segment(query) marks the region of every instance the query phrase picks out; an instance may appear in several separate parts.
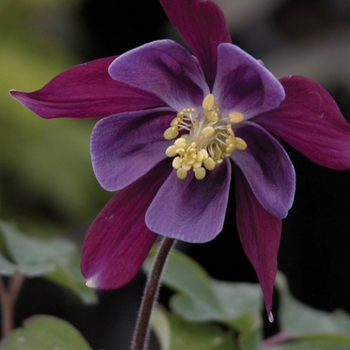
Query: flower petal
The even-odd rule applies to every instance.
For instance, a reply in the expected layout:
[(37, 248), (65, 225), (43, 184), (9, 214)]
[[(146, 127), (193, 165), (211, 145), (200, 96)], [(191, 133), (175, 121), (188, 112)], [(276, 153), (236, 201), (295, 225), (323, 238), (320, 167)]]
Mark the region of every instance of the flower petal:
[(285, 218), (294, 200), (295, 186), (295, 170), (287, 154), (281, 144), (267, 132), (260, 127), (251, 123), (250, 125), (241, 128), (237, 130), (237, 135), (245, 140), (248, 146), (247, 150), (241, 151), (237, 150), (232, 153), (231, 158), (244, 174), (253, 192), (260, 203), (269, 213), (279, 218)]
[(143, 177), (128, 187), (118, 192), (100, 213), (91, 226), (86, 236), (83, 248), (82, 271), (90, 286), (100, 289), (116, 289), (128, 283), (138, 272), (150, 249), (157, 237), (155, 233), (150, 231), (145, 224), (145, 212), (157, 191), (169, 173), (166, 166), (160, 164)]
[(206, 177), (202, 180), (197, 180), (191, 171), (185, 180), (180, 180), (177, 176), (175, 171), (173, 171), (157, 193), (146, 214), (146, 225), (153, 231), (161, 235), (193, 243), (202, 243), (212, 240), (222, 229), (225, 217), (231, 178), (231, 166), (229, 160), (217, 169), (207, 173)]
[(272, 215), (263, 208), (255, 196), (241, 171), (235, 167), (234, 172), (235, 180), (237, 211), (237, 225), (242, 245), (247, 256), (256, 271), (259, 281), (263, 291), (267, 311), (269, 316), (272, 308), (272, 301), (273, 287), (277, 271), (277, 258), (281, 233), (281, 220)]
[(218, 68), (213, 93), (218, 99), (218, 106), (229, 111), (239, 111), (245, 114), (246, 120), (258, 114), (278, 107), (284, 98), (285, 94), (281, 83), (258, 61), (235, 45), (225, 43), (218, 46)]
[(110, 64), (116, 57), (108, 57), (72, 67), (54, 78), (46, 85), (42, 89), (29, 93), (13, 90), (10, 92), (12, 96), (25, 106), (43, 118), (56, 118), (60, 117), (79, 118), (103, 117), (125, 111), (136, 110), (164, 106), (164, 103), (153, 95), (144, 91), (134, 88), (122, 83), (114, 81), (108, 74), (108, 68)]
[(291, 145), (313, 161), (323, 166), (339, 170), (350, 169), (350, 124), (345, 120), (335, 102), (326, 90), (316, 83), (304, 77), (298, 76), (289, 76), (281, 79), (281, 82), (286, 92), (286, 98), (278, 109), (259, 116), (253, 120), (281, 137)]
[(118, 57), (110, 66), (109, 71), (112, 78), (119, 81), (151, 93), (155, 95), (178, 112), (181, 108), (201, 106), (204, 94), (209, 92), (203, 73), (196, 59), (186, 50), (178, 44), (170, 40), (162, 40), (152, 42), (132, 50)]
[(217, 47), (220, 43), (227, 42), (231, 43), (231, 38), (224, 14), (218, 5), (214, 1), (210, 0), (203, 1), (195, 0), (190, 1), (186, 0), (160, 0), (161, 3), (169, 19), (179, 31), (197, 58), (203, 70), (210, 88), (212, 88), (215, 77), (217, 62)]
[(164, 139), (163, 133), (169, 127), (171, 120), (176, 116), (163, 108), (164, 109), (157, 109), (133, 112), (127, 112), (108, 117), (101, 120), (97, 123), (92, 133), (90, 146), (93, 168), (97, 178), (103, 188), (110, 191), (114, 191), (119, 190), (127, 186), (142, 176), (149, 171), (162, 160), (166, 158), (165, 150), (174, 141), (168, 141)]

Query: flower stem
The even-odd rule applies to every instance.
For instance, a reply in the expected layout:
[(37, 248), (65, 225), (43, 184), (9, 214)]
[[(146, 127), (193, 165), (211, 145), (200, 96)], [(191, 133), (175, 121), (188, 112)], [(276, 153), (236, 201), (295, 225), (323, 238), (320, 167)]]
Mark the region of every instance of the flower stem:
[(158, 294), (160, 288), (161, 280), (160, 278), (165, 266), (167, 258), (176, 241), (173, 239), (165, 237), (161, 243), (158, 251), (150, 274), (146, 285), (135, 329), (132, 344), (132, 350), (146, 350), (147, 346), (150, 327), (150, 319), (153, 308), (157, 300)]
[(13, 327), (14, 310), (14, 306), (16, 299), (24, 280), (25, 276), (22, 274), (17, 274), (11, 278), (9, 284), (8, 288), (6, 288), (5, 284), (2, 277), (0, 275), (0, 298), (2, 313), (2, 336), (4, 337), (8, 335), (12, 331)]

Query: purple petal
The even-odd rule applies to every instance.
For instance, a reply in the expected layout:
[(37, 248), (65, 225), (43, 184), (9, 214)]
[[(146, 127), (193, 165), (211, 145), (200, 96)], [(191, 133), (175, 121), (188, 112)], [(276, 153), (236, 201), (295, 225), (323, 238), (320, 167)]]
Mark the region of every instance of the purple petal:
[(167, 157), (165, 153), (167, 147), (174, 141), (168, 141), (164, 139), (163, 133), (169, 127), (171, 120), (176, 116), (163, 108), (164, 109), (157, 109), (133, 112), (127, 112), (105, 118), (98, 122), (93, 130), (91, 138), (91, 152), (92, 162), (95, 174), (102, 187), (110, 191), (115, 191), (124, 188), (151, 170), (154, 166)]
[(117, 193), (100, 213), (91, 226), (86, 236), (83, 248), (82, 271), (90, 286), (100, 289), (116, 289), (128, 283), (138, 272), (157, 236), (145, 226), (145, 212), (157, 191), (168, 175), (167, 166), (160, 164), (136, 182)]
[(254, 194), (262, 206), (271, 214), (279, 218), (285, 218), (294, 200), (295, 186), (295, 173), (294, 168), (286, 152), (279, 142), (259, 126), (252, 124), (237, 130), (237, 135), (245, 140), (248, 146), (247, 150), (241, 151), (237, 150), (232, 153), (231, 158), (244, 174)]
[(208, 93), (209, 89), (205, 81), (202, 70), (197, 61), (188, 51), (178, 44), (170, 40), (155, 41), (132, 50), (118, 57), (110, 66), (109, 71), (112, 78), (119, 81), (151, 93), (155, 95), (167, 104), (177, 111), (186, 108), (201, 106), (204, 95)]
[(284, 98), (285, 94), (281, 83), (258, 61), (236, 46), (229, 44), (221, 44), (218, 48), (218, 68), (213, 93), (218, 99), (218, 106), (229, 111), (239, 111), (245, 114), (246, 120), (260, 113), (277, 108)]
[(291, 145), (313, 161), (323, 166), (335, 169), (342, 170), (350, 168), (350, 124), (345, 120), (335, 102), (326, 90), (316, 83), (304, 77), (295, 76), (281, 78), (281, 82), (286, 92), (286, 98), (278, 109), (259, 116), (253, 120), (272, 132), (280, 136)]
[(220, 43), (227, 42), (231, 42), (229, 30), (223, 12), (215, 2), (210, 0), (204, 1), (195, 0), (191, 1), (185, 0), (160, 0), (161, 3), (169, 19), (179, 31), (197, 58), (203, 70), (209, 86), (212, 88), (215, 78), (217, 63), (217, 47)]
[(231, 166), (229, 160), (217, 169), (207, 173), (206, 177), (202, 180), (197, 180), (191, 171), (185, 180), (179, 180), (174, 170), (157, 193), (146, 214), (146, 225), (153, 231), (165, 236), (193, 243), (202, 243), (212, 240), (222, 229), (225, 217), (231, 178)]
[(277, 260), (281, 231), (281, 220), (273, 216), (263, 208), (252, 192), (250, 187), (241, 171), (235, 167), (234, 172), (235, 180), (237, 211), (237, 225), (242, 245), (247, 256), (256, 271), (264, 295), (267, 312), (270, 314), (272, 307), (272, 301), (273, 287), (277, 271)]
[(13, 90), (10, 92), (12, 96), (25, 106), (43, 118), (56, 118), (60, 117), (79, 118), (103, 117), (126, 111), (164, 106), (164, 103), (153, 95), (144, 91), (134, 88), (122, 83), (114, 81), (108, 74), (108, 68), (110, 64), (116, 57), (108, 57), (73, 67), (65, 71), (54, 78), (46, 85), (42, 89), (29, 93)]

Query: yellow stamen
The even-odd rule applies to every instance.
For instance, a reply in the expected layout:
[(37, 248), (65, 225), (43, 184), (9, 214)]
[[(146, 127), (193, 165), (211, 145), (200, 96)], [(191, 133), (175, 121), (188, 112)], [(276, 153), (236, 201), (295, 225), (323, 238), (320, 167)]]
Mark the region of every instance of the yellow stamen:
[(213, 170), (215, 168), (215, 164), (216, 165), (214, 160), (212, 160), (214, 159), (210, 157), (208, 158), (203, 162), (206, 169), (207, 168), (209, 170)]
[(207, 138), (209, 138), (213, 136), (215, 132), (215, 130), (212, 126), (208, 126), (206, 127), (202, 130), (201, 134)]
[(175, 158), (174, 157), (172, 164), (172, 165), (174, 169), (178, 169), (181, 168), (182, 162), (180, 157), (179, 156)]
[(187, 177), (188, 172), (182, 168), (180, 168), (177, 170), (177, 174), (178, 178), (183, 180), (184, 179)]
[(183, 108), (171, 122), (170, 127), (164, 131), (164, 138), (168, 140), (176, 139), (173, 144), (167, 148), (165, 152), (168, 157), (174, 157), (172, 164), (173, 168), (177, 170), (177, 178), (184, 179), (188, 176), (188, 172), (192, 170), (196, 179), (201, 180), (205, 178), (207, 171), (213, 170), (222, 164), (225, 158), (229, 158), (235, 150), (245, 150), (247, 146), (246, 142), (242, 139), (235, 136), (235, 132), (232, 128), (232, 124), (238, 124), (244, 120), (244, 114), (237, 111), (232, 112), (228, 115), (222, 117), (220, 108), (215, 103), (215, 98), (213, 94), (207, 94), (203, 100), (202, 105), (203, 109), (198, 111), (194, 108)]
[(213, 94), (207, 94), (203, 100), (202, 105), (203, 109), (209, 111), (213, 109), (215, 104), (215, 98)]
[(232, 112), (229, 114), (229, 118), (231, 122), (236, 124), (241, 122), (243, 121), (245, 117), (243, 113), (239, 112)]
[(183, 150), (186, 146), (186, 140), (184, 138), (180, 138), (178, 139), (174, 142), (174, 146), (177, 148), (182, 148)]
[(237, 136), (235, 140), (236, 142), (236, 149), (243, 150), (245, 150), (247, 147), (247, 143), (242, 139), (238, 137)]
[(163, 135), (165, 139), (169, 140), (173, 139), (177, 137), (179, 133), (178, 127), (177, 126), (173, 126), (166, 129)]
[(217, 122), (219, 121), (219, 117), (217, 112), (213, 110), (211, 111), (209, 111), (205, 113), (206, 118), (210, 121), (213, 122)]
[(204, 179), (204, 178), (206, 174), (206, 170), (202, 167), (195, 169), (195, 175), (196, 179), (200, 180)]
[(174, 157), (177, 153), (177, 148), (173, 145), (171, 146), (169, 146), (166, 150), (166, 152), (165, 152), (168, 157)]

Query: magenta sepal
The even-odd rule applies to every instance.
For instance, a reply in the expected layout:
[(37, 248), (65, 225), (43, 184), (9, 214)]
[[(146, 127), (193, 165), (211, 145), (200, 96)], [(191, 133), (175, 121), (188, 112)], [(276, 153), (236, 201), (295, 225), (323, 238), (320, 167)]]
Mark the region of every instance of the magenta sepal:
[(299, 76), (289, 76), (281, 79), (280, 80), (286, 92), (286, 98), (278, 108), (254, 118), (255, 121), (271, 132), (280, 136), (293, 147), (301, 152), (313, 161), (323, 166), (339, 170), (350, 169), (350, 125), (343, 117), (337, 105), (329, 93), (322, 87), (318, 84), (307, 78)]
[(282, 221), (269, 213), (264, 209), (256, 198), (240, 169), (234, 167), (237, 210), (237, 225), (241, 242), (244, 250), (248, 258), (252, 264), (257, 274), (264, 296), (267, 313), (270, 315), (272, 308), (272, 302), (273, 288), (277, 271), (277, 258), (281, 234)]
[(141, 178), (116, 194), (99, 214), (89, 229), (84, 242), (81, 268), (89, 286), (99, 289), (116, 289), (126, 284), (135, 277), (158, 235), (148, 229), (145, 223), (145, 213), (158, 190), (168, 175), (171, 168), (166, 161), (159, 164)]
[(38, 115), (44, 118), (57, 118), (61, 117), (74, 118), (87, 118), (104, 117), (121, 112), (133, 110), (138, 110), (166, 106), (163, 102), (153, 95), (141, 90), (116, 81), (111, 78), (108, 73), (108, 67), (114, 60), (116, 56), (101, 59), (78, 65), (68, 69), (55, 77), (47, 84), (42, 88), (36, 91), (27, 93), (15, 90), (10, 91), (11, 96)]
[(160, 0), (161, 4), (169, 19), (178, 30), (198, 60), (203, 70), (210, 88), (212, 88), (215, 78), (217, 63), (217, 48), (220, 43), (231, 42), (231, 38), (224, 14), (218, 5), (212, 0), (203, 1), (195, 0)]

